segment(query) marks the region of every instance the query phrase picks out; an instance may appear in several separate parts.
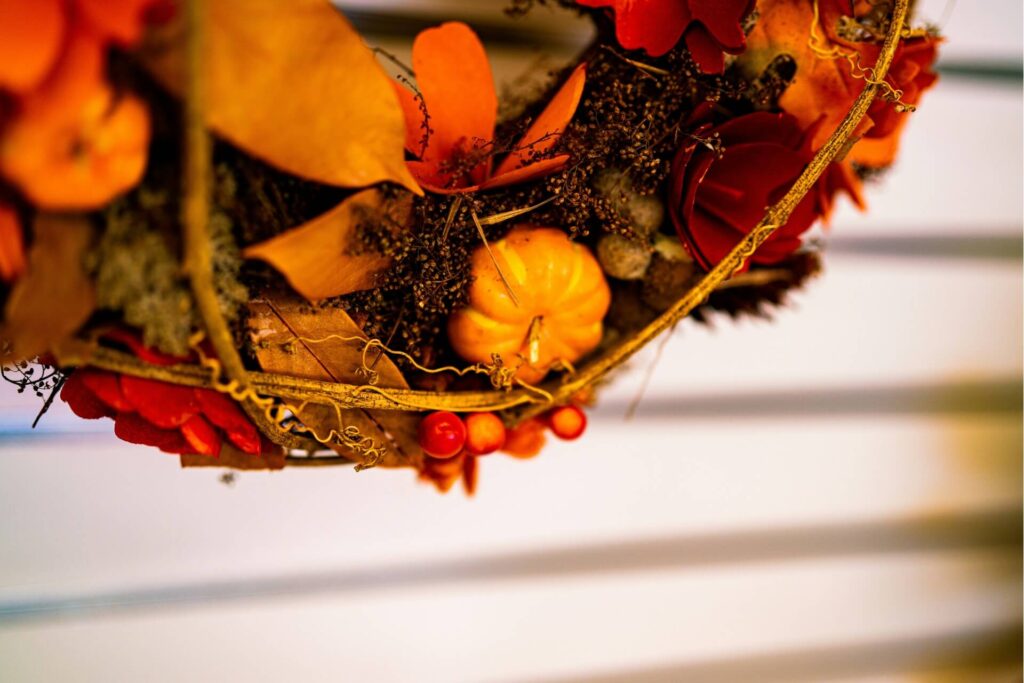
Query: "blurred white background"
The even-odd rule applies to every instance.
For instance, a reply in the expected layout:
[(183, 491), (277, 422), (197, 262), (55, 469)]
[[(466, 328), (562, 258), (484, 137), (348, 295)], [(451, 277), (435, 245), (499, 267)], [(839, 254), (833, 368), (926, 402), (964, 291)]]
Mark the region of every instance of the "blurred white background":
[[(909, 124), (898, 165), (869, 195), (870, 213), (843, 210), (828, 236), (827, 270), (771, 322), (719, 320), (711, 328), (684, 321), (668, 342), (633, 421), (623, 419), (655, 355), (648, 351), (606, 391), (582, 442), (553, 444), (536, 460), (485, 459), (477, 498), (438, 495), (406, 472), (321, 469), (242, 474), (229, 486), (212, 470), (180, 470), (177, 459), (116, 441), (109, 422), (76, 421), (59, 402), (31, 432), (39, 402), (0, 387), (0, 681), (356, 680), (389, 681), (1019, 680), (1021, 629), (1022, 118), (1020, 1), (920, 1), (919, 10), (948, 36), (942, 59), (947, 72)], [(361, 0), (343, 5), (372, 43), (406, 55), (419, 20), (465, 19), (481, 30), (500, 80), (508, 81), (535, 62), (534, 38), (565, 60), (586, 36), (567, 16), (540, 8), (524, 23), (502, 19), (503, 2)]]

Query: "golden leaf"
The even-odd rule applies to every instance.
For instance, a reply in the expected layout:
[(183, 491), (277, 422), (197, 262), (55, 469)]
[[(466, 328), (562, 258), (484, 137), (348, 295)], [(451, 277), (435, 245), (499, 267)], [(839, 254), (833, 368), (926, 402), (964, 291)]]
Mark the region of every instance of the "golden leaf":
[[(331, 185), (360, 187), (391, 180), (421, 194), (404, 161), (405, 124), (402, 111), (388, 76), (348, 21), (326, 0), (210, 0), (202, 3), (205, 37), (203, 55), (206, 121), (212, 129), (244, 150), (292, 174)], [(184, 91), (184, 23), (179, 22), (153, 37), (143, 55), (148, 67), (165, 86), (179, 95)]]
[[(363, 247), (357, 243), (355, 232), (361, 221), (374, 217), (403, 224), (411, 204), (399, 202), (384, 202), (380, 190), (370, 189), (353, 195), (323, 215), (261, 243), (246, 248), (243, 252), (244, 257), (263, 260), (278, 270), (295, 290), (312, 302), (370, 288), (376, 285), (375, 276), (390, 265), (391, 257), (375, 252), (359, 252)], [(401, 215), (384, 215), (387, 210)]]
[(93, 228), (84, 216), (41, 214), (34, 221), (34, 241), (29, 253), (27, 271), (15, 284), (6, 304), (0, 336), (11, 344), (10, 354), (4, 358), (5, 362), (31, 358), (45, 352), (71, 335), (86, 321), (95, 308), (94, 284), (84, 268), (83, 257), (93, 238)]
[[(363, 366), (362, 345), (358, 340), (367, 338), (359, 327), (343, 310), (336, 308), (313, 309), (296, 301), (274, 301), (263, 299), (250, 303), (248, 327), (257, 358), (264, 371), (303, 378), (351, 384), (368, 384), (368, 378), (358, 372)], [(419, 418), (416, 414), (397, 411), (340, 410), (326, 402), (296, 406), (300, 420), (322, 437), (333, 431), (339, 432), (353, 426), (377, 445), (387, 447), (383, 458), (375, 464), (389, 467), (418, 466), (423, 456), (418, 443), (417, 430)], [(377, 374), (376, 387), (383, 388), (409, 388), (399, 369), (387, 356), (371, 351), (367, 356), (372, 370)], [(330, 446), (337, 452), (358, 462), (365, 462), (364, 456), (341, 444)]]

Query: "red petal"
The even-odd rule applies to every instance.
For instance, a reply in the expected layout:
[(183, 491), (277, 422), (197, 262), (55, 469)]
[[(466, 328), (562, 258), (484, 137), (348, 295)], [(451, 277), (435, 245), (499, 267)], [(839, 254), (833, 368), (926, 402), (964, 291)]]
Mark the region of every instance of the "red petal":
[(720, 159), (713, 163), (707, 174), (705, 182), (734, 188), (742, 193), (742, 199), (737, 202), (731, 197), (724, 203), (715, 202), (716, 196), (713, 192), (704, 193), (702, 189), (698, 190), (696, 201), (701, 207), (719, 216), (737, 228), (745, 232), (750, 230), (760, 221), (771, 201), (770, 194), (781, 186), (789, 187), (805, 167), (805, 159), (795, 151), (772, 143), (759, 144), (749, 144), (728, 148)]
[(119, 414), (115, 421), (115, 435), (122, 440), (132, 443), (156, 447), (165, 452), (179, 454), (190, 452), (189, 446), (178, 430), (163, 430), (153, 425), (138, 415), (134, 414)]
[(96, 397), (86, 384), (82, 375), (86, 370), (80, 369), (72, 373), (65, 382), (61, 390), (60, 397), (78, 417), (86, 419), (97, 419), (103, 417), (114, 417), (115, 411)]
[(180, 426), (180, 433), (189, 446), (189, 452), (201, 455), (215, 456), (219, 453), (221, 444), (220, 436), (212, 425), (200, 415), (194, 415)]
[(145, 362), (157, 365), (170, 365), (184, 363), (190, 361), (188, 356), (180, 357), (164, 353), (144, 345), (136, 334), (124, 329), (116, 328), (104, 333), (103, 337), (108, 340), (120, 343), (126, 347), (137, 357)]
[(702, 23), (721, 49), (735, 54), (741, 51), (745, 45), (745, 37), (741, 25), (741, 21), (752, 8), (753, 0), (687, 0), (694, 21), (698, 21)]
[(676, 45), (691, 20), (691, 16), (684, 0), (618, 0), (615, 4), (616, 35), (620, 44), (627, 49), (643, 49), (653, 56), (663, 55)]
[(110, 372), (88, 368), (83, 368), (76, 371), (75, 376), (79, 376), (82, 381), (98, 399), (118, 412), (135, 412), (134, 406), (125, 396), (121, 389), (118, 375)]
[(260, 433), (234, 400), (223, 394), (211, 390), (195, 389), (194, 393), (203, 416), (226, 433), (232, 443), (246, 453), (257, 454), (261, 453), (261, 444)]
[[(794, 116), (783, 113), (756, 112), (729, 120), (714, 128), (721, 137), (723, 144), (726, 148), (748, 143), (773, 143), (797, 150), (807, 136)], [(809, 159), (812, 151), (808, 151)]]
[(708, 74), (721, 74), (724, 70), (724, 56), (721, 47), (701, 24), (693, 24), (686, 32), (685, 39), (687, 47), (696, 64), (701, 71)]
[(159, 381), (123, 375), (120, 379), (121, 388), (125, 397), (144, 419), (163, 429), (171, 429), (182, 425), (199, 411), (198, 403), (195, 399), (192, 388)]

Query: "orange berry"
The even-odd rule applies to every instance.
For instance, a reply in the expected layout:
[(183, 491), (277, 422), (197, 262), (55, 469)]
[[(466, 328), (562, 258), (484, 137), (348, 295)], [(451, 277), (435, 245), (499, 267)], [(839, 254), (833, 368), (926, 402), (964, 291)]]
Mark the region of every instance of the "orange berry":
[(465, 418), (467, 434), (465, 445), (466, 451), (471, 455), (485, 455), (495, 452), (504, 446), (506, 439), (506, 429), (501, 419), (492, 413), (474, 413)]
[(583, 434), (587, 425), (587, 419), (585, 414), (578, 406), (570, 405), (553, 409), (548, 415), (548, 421), (552, 431), (558, 438), (565, 440), (574, 440)]

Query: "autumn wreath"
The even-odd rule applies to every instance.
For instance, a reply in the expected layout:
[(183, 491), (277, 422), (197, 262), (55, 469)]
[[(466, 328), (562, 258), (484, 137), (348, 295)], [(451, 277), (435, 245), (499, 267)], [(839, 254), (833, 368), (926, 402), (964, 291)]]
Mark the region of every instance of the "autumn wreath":
[(444, 491), (461, 478), (472, 492), (479, 457), (500, 451), (524, 459), (538, 454), (548, 433), (569, 440), (582, 434), (595, 383), (679, 319), (717, 309), (735, 315), (761, 312), (819, 270), (819, 254), (801, 239), (811, 225), (827, 219), (840, 193), (863, 207), (862, 181), (892, 163), (908, 115), (932, 83), (938, 38), (931, 29), (909, 28), (907, 0), (518, 0), (509, 12), (525, 13), (535, 4), (557, 4), (593, 18), (597, 37), (578, 59), (534, 91), (498, 98), (485, 49), (469, 25), (445, 22), (416, 36), (410, 65), (369, 47), (328, 0), (0, 0), (0, 264), (4, 377), (50, 402), (58, 395), (82, 418), (112, 418), (117, 437), (180, 455), (183, 464), (251, 468), (338, 464), (413, 468)]

